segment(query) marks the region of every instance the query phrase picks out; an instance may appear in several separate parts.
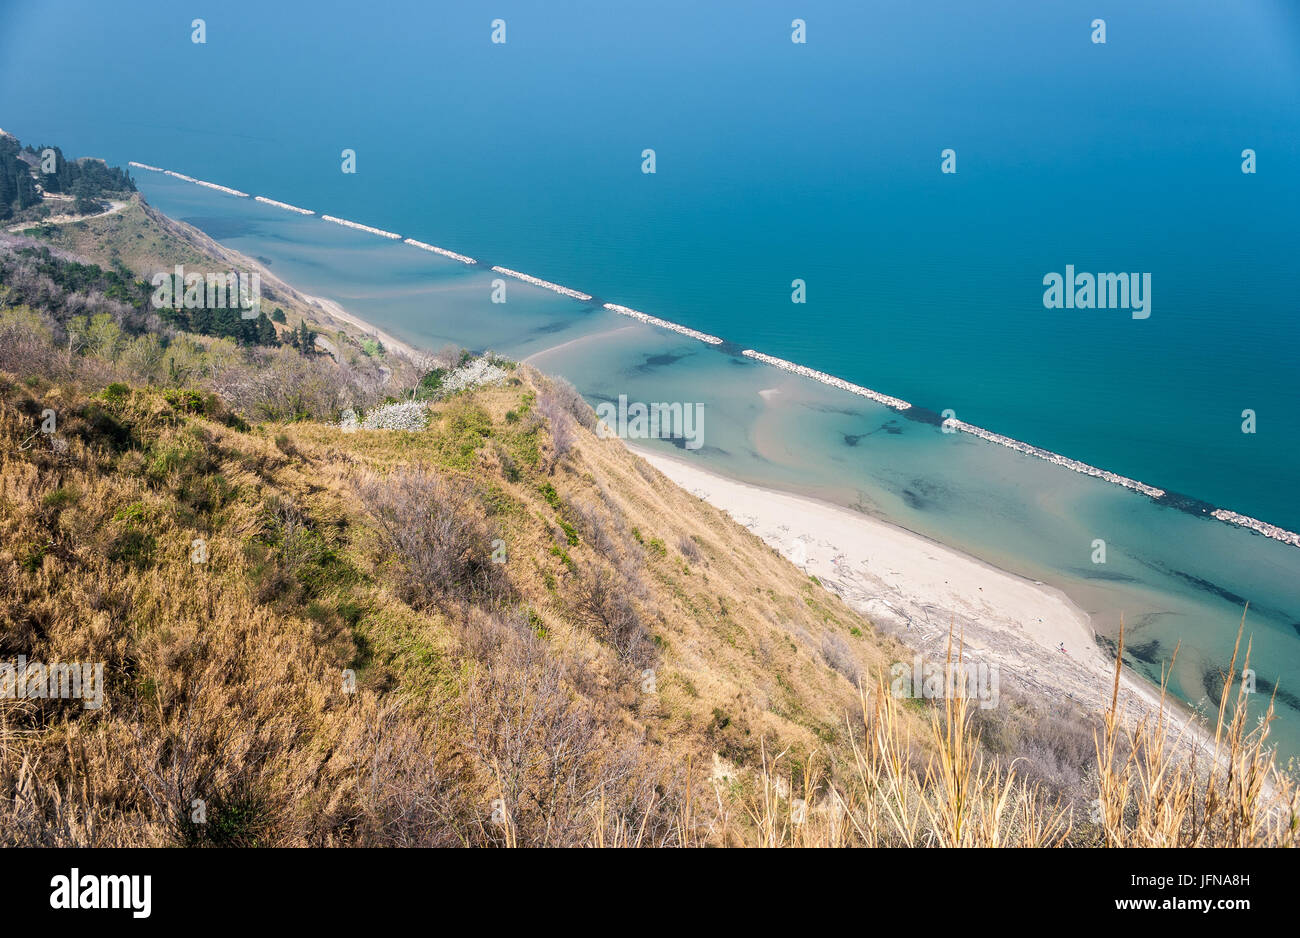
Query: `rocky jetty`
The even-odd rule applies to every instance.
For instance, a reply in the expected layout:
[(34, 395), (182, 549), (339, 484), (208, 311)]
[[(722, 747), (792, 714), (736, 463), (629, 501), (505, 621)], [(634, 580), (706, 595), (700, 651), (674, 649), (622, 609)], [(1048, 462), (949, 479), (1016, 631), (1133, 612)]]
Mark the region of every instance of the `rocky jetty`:
[(589, 301), (592, 297), (587, 294), (513, 270), (499, 266), (492, 266), (492, 270), (533, 285), (582, 301)]
[(604, 308), (653, 326), (666, 329), (712, 345), (719, 345), (724, 341), (719, 338), (627, 307), (611, 303), (605, 303)]

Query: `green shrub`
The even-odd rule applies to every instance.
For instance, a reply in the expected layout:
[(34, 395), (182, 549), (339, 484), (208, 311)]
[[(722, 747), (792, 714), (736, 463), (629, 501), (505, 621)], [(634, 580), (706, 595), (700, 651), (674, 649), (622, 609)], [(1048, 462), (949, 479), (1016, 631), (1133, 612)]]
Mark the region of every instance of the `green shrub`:
[(562, 510), (562, 503), (558, 494), (550, 482), (543, 482), (538, 488), (543, 497), (551, 507), (557, 511)]
[(574, 526), (561, 519), (557, 519), (557, 522), (565, 534), (567, 541), (570, 546), (577, 546), (579, 543), (579, 538), (576, 530)]
[(56, 509), (60, 509), (75, 502), (79, 498), (79, 494), (75, 489), (62, 486), (46, 494), (42, 500), (42, 504), (46, 507)]

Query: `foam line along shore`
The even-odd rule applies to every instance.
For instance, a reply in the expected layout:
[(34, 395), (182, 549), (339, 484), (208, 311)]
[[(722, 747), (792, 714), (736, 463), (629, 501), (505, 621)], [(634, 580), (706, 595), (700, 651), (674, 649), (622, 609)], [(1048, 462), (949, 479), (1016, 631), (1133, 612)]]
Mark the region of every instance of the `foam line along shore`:
[[(962, 421), (951, 418), (943, 421), (944, 426), (1081, 474), (1100, 479), (1154, 499), (1161, 499), (1168, 494), (1165, 490)], [(902, 413), (913, 409), (911, 403), (805, 366), (750, 349), (740, 352), (744, 357), (870, 400)], [(1225, 523), (1242, 527), (1277, 541), (1300, 548), (1300, 534), (1224, 508), (1208, 505), (1203, 515)], [(478, 264), (477, 260), (462, 254), (392, 232), (329, 215), (320, 215), (321, 219), (356, 230), (395, 240), (467, 265)], [(646, 324), (676, 333), (716, 347), (724, 344), (724, 339), (621, 305), (606, 301), (603, 308)], [(492, 271), (585, 303), (594, 298), (589, 294), (506, 267), (494, 265)], [(131, 161), (130, 166), (164, 174), (234, 196), (248, 198), (248, 193), (147, 164)], [(314, 212), (258, 195), (256, 201), (293, 212), (310, 215)]]

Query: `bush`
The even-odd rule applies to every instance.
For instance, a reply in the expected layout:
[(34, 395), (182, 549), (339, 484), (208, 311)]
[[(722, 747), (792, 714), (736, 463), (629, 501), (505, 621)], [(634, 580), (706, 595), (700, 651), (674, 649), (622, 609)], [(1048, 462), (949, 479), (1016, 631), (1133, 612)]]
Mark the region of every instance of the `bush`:
[(550, 380), (550, 387), (543, 393), (543, 397), (551, 399), (554, 403), (580, 425), (590, 431), (595, 431), (597, 417), (594, 410), (569, 381), (558, 377)]
[(331, 358), (306, 358), (286, 346), (274, 349), (258, 348), (247, 350), (245, 358), (235, 357), (213, 369), (212, 387), (233, 409), (254, 419), (286, 421), (308, 419), (329, 420), (346, 406), (371, 407), (381, 399), (385, 379), (378, 366), (369, 360), (360, 365), (336, 364)]
[(693, 564), (698, 563), (701, 559), (701, 553), (697, 544), (689, 536), (682, 536), (678, 542), (678, 550), (687, 561)]
[(594, 800), (606, 806), (610, 818), (636, 818), (649, 844), (669, 839), (676, 818), (678, 786), (665, 767), (650, 763), (648, 747), (636, 740), (615, 743), (604, 723), (607, 718), (573, 690), (572, 684), (583, 680), (579, 668), (550, 653), (546, 641), (536, 636), (525, 612), (514, 622), (476, 622), (480, 666), (473, 670), (464, 698), (464, 714), (471, 736), (469, 750), (482, 775), (490, 780), (491, 798), (500, 798), (500, 823), (484, 826), (492, 842), (538, 846), (571, 846), (592, 842)]
[(578, 530), (583, 533), (588, 544), (596, 551), (617, 565), (626, 562), (635, 565), (644, 561), (644, 552), (641, 545), (633, 539), (621, 511), (606, 493), (602, 493), (606, 506), (605, 511), (593, 503), (576, 503), (567, 506), (566, 513), (572, 517)]
[(434, 368), (423, 375), (416, 389), (416, 397), (422, 400), (431, 400), (436, 398), (441, 388), (447, 370), (443, 368)]
[(438, 393), (438, 397), (446, 397), (459, 392), (472, 389), (480, 386), (501, 384), (507, 376), (507, 371), (493, 364), (486, 358), (475, 359), (467, 352), (462, 355), (458, 366), (441, 377)]
[(577, 609), (586, 620), (597, 638), (614, 649), (621, 659), (641, 663), (652, 653), (649, 632), (629, 592), (635, 585), (620, 577), (607, 567), (600, 567), (590, 572), (578, 582)]
[(572, 450), (575, 439), (573, 419), (559, 399), (549, 392), (544, 391), (538, 399), (535, 411), (537, 415), (544, 419), (548, 427), (552, 445), (552, 468)]
[(53, 346), (54, 326), (45, 316), (24, 308), (0, 310), (0, 370), (7, 371), (19, 376), (39, 375), (47, 379), (56, 380), (68, 373)]
[(501, 565), (491, 562), (492, 545), (484, 514), (473, 488), (462, 480), (415, 468), (368, 481), (360, 486), (359, 497), (378, 526), (383, 541), (400, 565), (401, 588), (406, 599), (414, 605), (430, 607), (445, 599), (460, 601), (504, 599), (510, 591)]
[(119, 382), (112, 382), (103, 391), (101, 395), (104, 400), (111, 404), (120, 404), (130, 395), (130, 388), (127, 384)]
[(821, 645), (822, 656), (830, 667), (842, 675), (852, 684), (856, 686), (860, 679), (860, 673), (852, 652), (843, 638), (836, 634), (830, 633), (823, 637)]
[(426, 428), (428, 420), (428, 408), (422, 401), (410, 401), (402, 403), (387, 404), (371, 410), (360, 423), (361, 429), (374, 430), (395, 430), (418, 431)]

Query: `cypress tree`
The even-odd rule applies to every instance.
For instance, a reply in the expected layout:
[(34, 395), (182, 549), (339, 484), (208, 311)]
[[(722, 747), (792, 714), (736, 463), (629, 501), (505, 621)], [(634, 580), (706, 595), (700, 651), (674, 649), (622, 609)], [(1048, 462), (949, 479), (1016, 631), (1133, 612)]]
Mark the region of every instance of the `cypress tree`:
[(264, 345), (278, 345), (277, 333), (274, 325), (264, 312), (260, 312), (256, 322), (256, 343)]

